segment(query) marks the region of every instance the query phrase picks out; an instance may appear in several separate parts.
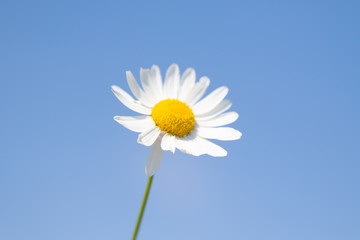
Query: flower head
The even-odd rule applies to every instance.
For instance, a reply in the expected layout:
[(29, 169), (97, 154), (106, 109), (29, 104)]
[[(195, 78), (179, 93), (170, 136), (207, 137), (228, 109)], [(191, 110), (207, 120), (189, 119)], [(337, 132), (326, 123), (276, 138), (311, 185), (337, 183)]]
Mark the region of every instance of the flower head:
[(173, 154), (176, 148), (183, 152), (196, 156), (207, 154), (216, 157), (222, 157), (227, 155), (227, 151), (206, 139), (227, 140), (235, 140), (241, 138), (241, 133), (233, 128), (227, 127), (221, 127), (235, 121), (239, 117), (236, 112), (223, 113), (230, 108), (231, 102), (224, 99), (228, 92), (228, 87), (222, 87), (218, 88), (200, 101), (211, 81), (206, 77), (202, 77), (197, 83), (194, 69), (189, 68), (180, 76), (179, 68), (176, 64), (172, 64), (168, 69), (165, 78), (164, 85), (158, 66), (153, 65), (151, 69), (141, 69), (140, 74), (141, 88), (130, 71), (126, 71), (127, 81), (131, 91), (137, 100), (136, 100), (123, 90), (117, 86), (112, 86), (112, 90), (116, 97), (126, 106), (132, 110), (143, 115), (137, 116), (115, 116), (114, 119), (125, 127), (135, 132), (139, 132), (138, 143), (152, 147), (145, 169), (147, 175), (151, 176), (155, 174), (161, 162), (164, 151), (170, 150)]

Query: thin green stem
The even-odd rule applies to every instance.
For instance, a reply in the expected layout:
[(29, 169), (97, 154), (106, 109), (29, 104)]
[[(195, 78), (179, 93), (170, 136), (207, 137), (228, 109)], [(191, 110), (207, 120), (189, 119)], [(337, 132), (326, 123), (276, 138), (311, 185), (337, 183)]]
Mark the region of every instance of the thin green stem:
[(145, 193), (142, 204), (139, 214), (136, 226), (134, 232), (132, 240), (135, 240), (137, 236), (140, 226), (142, 218), (144, 212), (148, 197), (152, 182), (153, 178), (153, 176), (152, 176), (148, 178), (148, 181)]

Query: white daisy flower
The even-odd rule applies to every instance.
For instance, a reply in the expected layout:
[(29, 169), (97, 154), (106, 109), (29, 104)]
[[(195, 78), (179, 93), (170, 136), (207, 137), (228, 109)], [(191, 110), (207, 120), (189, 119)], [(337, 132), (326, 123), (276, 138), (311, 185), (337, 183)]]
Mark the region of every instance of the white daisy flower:
[(161, 74), (158, 66), (153, 65), (151, 69), (140, 69), (140, 78), (142, 89), (138, 84), (133, 75), (130, 71), (126, 71), (127, 81), (131, 91), (137, 100), (132, 97), (126, 92), (117, 86), (112, 86), (112, 90), (115, 95), (125, 106), (134, 111), (144, 115), (136, 116), (115, 116), (114, 120), (132, 131), (140, 133), (138, 137), (138, 143), (152, 147), (146, 166), (145, 171), (149, 177), (155, 174), (161, 162), (164, 151), (170, 150), (173, 154), (176, 148), (183, 152), (196, 156), (207, 154), (216, 157), (222, 157), (227, 155), (227, 151), (206, 139), (227, 140), (235, 140), (240, 138), (242, 134), (238, 131), (229, 127), (220, 127), (234, 122), (239, 116), (236, 112), (223, 113), (230, 108), (231, 102), (224, 99), (228, 92), (228, 88), (224, 86), (218, 88), (200, 101), (210, 83), (209, 77), (201, 77), (197, 83), (194, 69), (188, 68), (180, 78), (180, 73), (178, 65), (172, 64), (167, 71), (163, 85)]

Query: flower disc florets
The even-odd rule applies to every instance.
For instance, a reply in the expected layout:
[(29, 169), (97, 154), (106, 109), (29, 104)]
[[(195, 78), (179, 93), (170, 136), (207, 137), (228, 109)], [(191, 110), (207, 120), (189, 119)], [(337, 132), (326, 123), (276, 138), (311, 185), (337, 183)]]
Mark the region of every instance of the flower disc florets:
[(152, 110), (151, 115), (154, 121), (156, 126), (161, 130), (171, 135), (174, 135), (178, 137), (182, 137), (190, 134), (195, 127), (195, 116), (193, 113), (191, 108), (185, 103), (175, 99), (167, 99), (161, 101), (154, 106)]

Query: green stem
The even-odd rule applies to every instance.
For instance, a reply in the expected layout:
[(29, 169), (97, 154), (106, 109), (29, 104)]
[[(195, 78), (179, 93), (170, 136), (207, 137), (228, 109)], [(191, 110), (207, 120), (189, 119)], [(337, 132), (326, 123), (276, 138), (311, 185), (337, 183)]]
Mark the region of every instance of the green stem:
[(137, 236), (141, 222), (142, 218), (144, 212), (148, 197), (149, 193), (153, 178), (153, 176), (152, 176), (148, 178), (148, 181), (145, 193), (142, 204), (139, 214), (136, 226), (134, 232), (132, 240), (135, 240)]

